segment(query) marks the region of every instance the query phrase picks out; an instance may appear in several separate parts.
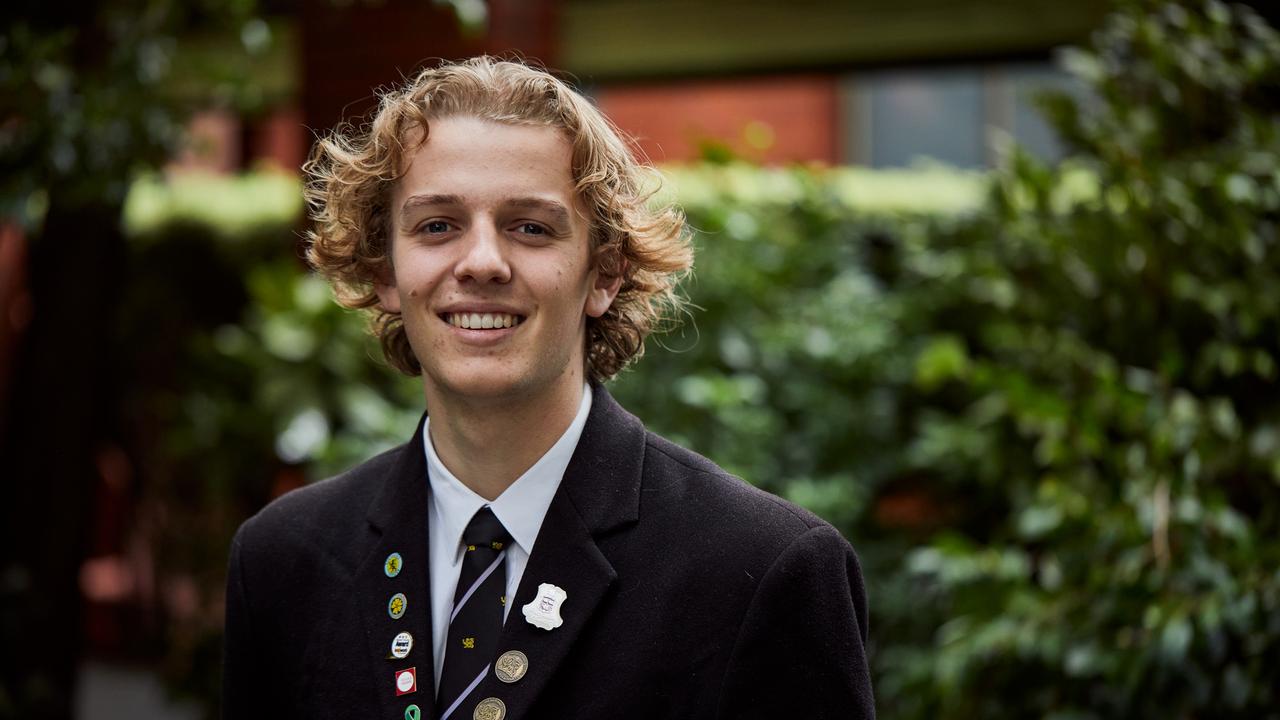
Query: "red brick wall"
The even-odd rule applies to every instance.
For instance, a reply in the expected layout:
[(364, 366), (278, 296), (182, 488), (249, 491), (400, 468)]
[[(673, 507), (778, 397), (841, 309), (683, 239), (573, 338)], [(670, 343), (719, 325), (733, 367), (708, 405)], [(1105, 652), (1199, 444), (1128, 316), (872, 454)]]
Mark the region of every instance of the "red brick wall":
[(834, 76), (802, 75), (675, 82), (597, 88), (593, 93), (600, 107), (617, 125), (636, 138), (642, 150), (655, 162), (681, 162), (698, 158), (700, 141), (713, 138), (746, 157), (769, 163), (818, 161), (833, 164), (839, 162), (837, 85)]
[[(475, 38), (461, 32), (450, 11), (424, 0), (387, 0), (382, 4), (360, 3), (340, 7), (325, 0), (308, 0), (301, 16), (301, 41), (303, 75), (302, 116), (306, 127), (321, 132), (340, 120), (363, 117), (375, 105), (374, 88), (396, 84), (430, 58), (461, 58), (482, 53), (516, 52), (555, 67), (558, 0), (490, 0), (488, 32)], [(835, 165), (840, 158), (835, 76), (813, 73), (800, 75), (676, 81), (605, 86), (592, 90), (601, 107), (622, 129), (637, 137), (641, 149), (656, 162), (677, 162), (697, 159), (702, 143), (711, 139), (752, 160), (774, 163), (819, 161)]]

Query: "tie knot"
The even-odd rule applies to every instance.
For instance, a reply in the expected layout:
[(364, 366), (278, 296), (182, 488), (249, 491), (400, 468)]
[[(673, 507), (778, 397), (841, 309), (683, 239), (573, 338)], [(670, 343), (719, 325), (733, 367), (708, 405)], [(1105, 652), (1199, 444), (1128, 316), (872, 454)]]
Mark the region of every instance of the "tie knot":
[(463, 535), (463, 543), (468, 546), (483, 547), (500, 550), (510, 543), (512, 538), (492, 511), (488, 505), (476, 512), (464, 530)]

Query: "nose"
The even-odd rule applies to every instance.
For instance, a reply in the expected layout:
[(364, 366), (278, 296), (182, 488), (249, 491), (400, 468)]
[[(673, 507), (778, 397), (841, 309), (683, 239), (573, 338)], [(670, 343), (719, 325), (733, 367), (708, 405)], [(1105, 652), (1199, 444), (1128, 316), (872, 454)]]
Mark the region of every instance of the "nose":
[(455, 266), (454, 273), (457, 280), (462, 281), (470, 280), (479, 283), (507, 283), (511, 277), (511, 269), (506, 255), (504, 241), (500, 232), (490, 225), (483, 224), (471, 229), (464, 238), (463, 253)]

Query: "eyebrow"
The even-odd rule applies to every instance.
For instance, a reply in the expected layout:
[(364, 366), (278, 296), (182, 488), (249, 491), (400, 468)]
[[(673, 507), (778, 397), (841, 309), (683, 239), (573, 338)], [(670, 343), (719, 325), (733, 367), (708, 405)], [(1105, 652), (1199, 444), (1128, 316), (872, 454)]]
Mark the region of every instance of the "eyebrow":
[(567, 226), (570, 222), (570, 210), (561, 203), (556, 201), (530, 197), (512, 199), (504, 204), (509, 207), (541, 211), (549, 214), (554, 222)]
[[(543, 211), (550, 215), (553, 222), (566, 226), (570, 224), (571, 213), (565, 205), (557, 201), (534, 197), (518, 197), (503, 202), (504, 207)], [(402, 205), (401, 216), (402, 223), (407, 220), (410, 212), (421, 207), (448, 206), (457, 206), (466, 204), (461, 196), (452, 194), (426, 194), (410, 196)]]
[(414, 195), (406, 199), (401, 208), (401, 220), (402, 224), (407, 220), (410, 212), (420, 207), (448, 205), (462, 205), (462, 199), (459, 195), (443, 194), (428, 194), (424, 195)]

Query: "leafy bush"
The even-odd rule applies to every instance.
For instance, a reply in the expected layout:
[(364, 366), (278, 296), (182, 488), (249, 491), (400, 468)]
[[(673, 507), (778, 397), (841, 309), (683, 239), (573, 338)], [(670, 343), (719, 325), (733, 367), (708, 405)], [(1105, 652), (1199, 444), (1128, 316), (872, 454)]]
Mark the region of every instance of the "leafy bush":
[(1067, 63), (1092, 85), (1096, 102), (1086, 109), (1061, 96), (1046, 105), (1081, 166), (1098, 179), (1093, 198), (1063, 202), (1064, 168), (1044, 168), (1017, 151), (997, 177), (991, 212), (933, 243), (933, 253), (903, 259), (959, 269), (953, 276), (926, 268), (912, 281), (939, 286), (926, 343), (916, 362), (917, 384), (928, 407), (915, 417), (903, 459), (985, 511), (962, 508), (978, 531), (942, 533), (906, 558), (916, 606), (942, 608), (947, 619), (930, 642), (887, 648), (879, 666), (902, 715), (958, 717), (1280, 717), (1280, 398), (1274, 392), (1280, 348), (1280, 250), (1275, 233), (1280, 204), (1280, 37), (1250, 11), (1211, 2), (1203, 5), (1147, 4), (1118, 13), (1097, 36), (1094, 51), (1073, 53)]
[[(1089, 108), (1059, 96), (1046, 104), (1074, 153), (1068, 163), (1051, 169), (1012, 148), (985, 211), (957, 220), (902, 223), (883, 236), (858, 225), (821, 184), (800, 202), (696, 205), (690, 215), (705, 228), (695, 300), (703, 342), (683, 357), (651, 358), (624, 382), (630, 403), (683, 439), (763, 484), (817, 509), (856, 537), (869, 567), (875, 618), (877, 686), (883, 715), (897, 717), (1275, 717), (1280, 707), (1280, 501), (1280, 404), (1274, 391), (1280, 326), (1277, 131), (1280, 49), (1276, 35), (1250, 11), (1213, 4), (1129, 7), (1098, 34), (1094, 51), (1072, 53), (1066, 60), (1094, 89)], [(674, 387), (676, 404), (644, 387)]]
[(1275, 226), (1280, 208), (1280, 39), (1251, 11), (1224, 5), (1131, 4), (1096, 35), (1094, 50), (1069, 53), (1065, 62), (1093, 88), (1086, 108), (1066, 96), (1049, 98), (1045, 106), (1073, 152), (1063, 165), (1049, 168), (1011, 147), (982, 212), (939, 218), (910, 218), (883, 225), (839, 199), (828, 177), (804, 172), (808, 192), (781, 198), (712, 195), (687, 207), (701, 229), (695, 337), (683, 354), (655, 354), (621, 382), (617, 393), (651, 423), (764, 486), (816, 509), (848, 532), (863, 553), (872, 593), (878, 698), (888, 717), (1277, 717), (1280, 713), (1280, 398), (1274, 390), (1280, 349), (1280, 259)]

